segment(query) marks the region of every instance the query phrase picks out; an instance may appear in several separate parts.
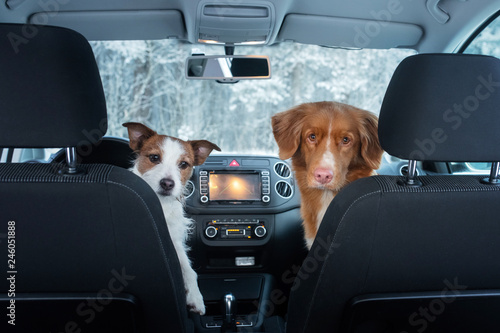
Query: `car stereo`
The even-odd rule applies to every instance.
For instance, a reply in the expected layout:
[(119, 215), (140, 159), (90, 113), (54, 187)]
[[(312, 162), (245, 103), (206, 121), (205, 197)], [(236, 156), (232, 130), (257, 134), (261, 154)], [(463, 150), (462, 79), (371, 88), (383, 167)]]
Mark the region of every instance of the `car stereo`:
[[(269, 242), (273, 234), (276, 213), (294, 214), (294, 209), (300, 208), (300, 198), (297, 193), (291, 168), (287, 162), (272, 156), (227, 155), (215, 154), (208, 157), (202, 165), (196, 166), (185, 193), (185, 206), (186, 214), (196, 222), (196, 233), (204, 245), (211, 246), (220, 246), (227, 247), (243, 245), (250, 246), (263, 246)], [(254, 258), (257, 266), (260, 259)]]
[(271, 214), (277, 209), (292, 209), (300, 206), (300, 199), (295, 188), (295, 183), (290, 167), (287, 162), (275, 157), (266, 156), (229, 155), (214, 154), (209, 156), (203, 164), (195, 167), (192, 177), (188, 182), (185, 194), (186, 211), (188, 215), (208, 214), (210, 219), (217, 218), (216, 214), (228, 215), (239, 214)]
[(252, 170), (236, 171), (214, 170), (199, 170), (200, 194), (200, 201), (203, 203), (215, 202), (224, 203), (236, 203), (259, 202), (268, 203), (270, 200), (270, 181), (269, 170)]

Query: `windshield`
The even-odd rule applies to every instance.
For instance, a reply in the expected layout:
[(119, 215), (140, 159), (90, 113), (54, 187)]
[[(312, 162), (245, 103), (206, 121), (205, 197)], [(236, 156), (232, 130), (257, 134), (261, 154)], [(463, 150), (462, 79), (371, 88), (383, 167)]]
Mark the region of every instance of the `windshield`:
[(278, 150), (272, 134), (270, 119), (272, 115), (301, 103), (328, 100), (333, 100), (349, 104), (378, 113), (385, 90), (396, 66), (406, 57), (415, 53), (409, 50), (353, 50), (335, 49), (292, 43), (284, 43), (269, 47), (236, 47), (235, 54), (256, 54), (270, 56), (272, 76), (269, 80), (250, 80), (232, 84), (221, 84), (214, 81), (188, 80), (184, 77), (185, 60), (196, 49), (208, 55), (225, 53), (222, 46), (196, 46), (169, 40), (154, 41), (109, 41), (91, 42), (101, 74), (107, 101), (109, 121), (108, 135), (126, 137), (126, 129), (120, 124), (131, 121), (144, 123), (160, 133), (185, 139), (207, 139), (219, 145), (224, 153), (277, 154)]

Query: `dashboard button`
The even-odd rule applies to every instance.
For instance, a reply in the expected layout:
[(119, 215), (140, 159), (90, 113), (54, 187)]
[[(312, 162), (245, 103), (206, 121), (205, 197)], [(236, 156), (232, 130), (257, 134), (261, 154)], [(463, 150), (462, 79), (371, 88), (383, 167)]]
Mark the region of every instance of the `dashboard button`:
[(257, 226), (254, 231), (255, 235), (260, 238), (264, 237), (266, 235), (267, 231), (265, 227), (263, 226)]
[(217, 228), (216, 228), (213, 226), (208, 226), (205, 230), (205, 234), (207, 237), (212, 238), (216, 237), (217, 233)]

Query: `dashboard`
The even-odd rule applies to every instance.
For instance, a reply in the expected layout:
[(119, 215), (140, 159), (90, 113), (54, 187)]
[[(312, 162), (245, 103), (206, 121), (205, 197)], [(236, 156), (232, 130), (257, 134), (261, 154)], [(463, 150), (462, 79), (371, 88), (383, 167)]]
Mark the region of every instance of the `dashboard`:
[[(188, 192), (186, 198), (186, 213), (196, 222), (193, 244), (198, 266), (201, 271), (233, 270), (264, 269), (266, 265), (266, 249), (277, 244), (269, 244), (280, 240), (286, 233), (282, 229), (292, 229), (297, 238), (301, 238), (300, 197), (289, 163), (270, 156), (223, 155), (215, 155), (207, 158), (204, 164), (196, 167), (192, 177), (188, 184)], [(300, 239), (296, 245), (299, 249), (304, 244)]]
[[(220, 303), (223, 296), (229, 291), (238, 299), (238, 312), (241, 325), (260, 326), (263, 319), (262, 314), (252, 316), (256, 308), (256, 304), (265, 304), (273, 292), (278, 292), (286, 299), (298, 269), (307, 253), (304, 242), (300, 213), (300, 195), (289, 164), (275, 157), (269, 156), (229, 155), (210, 155), (204, 164), (196, 167), (187, 187), (185, 212), (195, 221), (195, 227), (190, 239), (192, 265), (199, 274), (199, 284), (207, 309), (207, 314), (197, 321), (198, 330), (210, 332), (211, 328), (220, 327), (222, 320), (220, 316)], [(272, 309), (274, 313), (286, 313), (286, 301)]]

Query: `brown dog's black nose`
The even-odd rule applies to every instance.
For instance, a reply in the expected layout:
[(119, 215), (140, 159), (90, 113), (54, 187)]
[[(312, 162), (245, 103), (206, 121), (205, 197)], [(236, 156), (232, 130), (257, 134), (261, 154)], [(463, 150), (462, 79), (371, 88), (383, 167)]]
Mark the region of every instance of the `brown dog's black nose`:
[(165, 178), (160, 181), (160, 186), (161, 186), (163, 190), (168, 191), (172, 190), (174, 188), (175, 184), (175, 183), (172, 179), (168, 178)]

